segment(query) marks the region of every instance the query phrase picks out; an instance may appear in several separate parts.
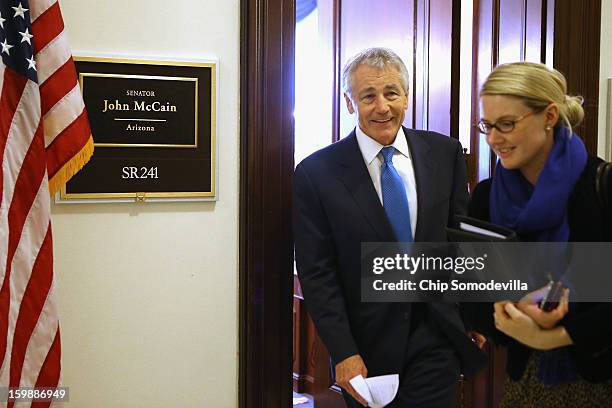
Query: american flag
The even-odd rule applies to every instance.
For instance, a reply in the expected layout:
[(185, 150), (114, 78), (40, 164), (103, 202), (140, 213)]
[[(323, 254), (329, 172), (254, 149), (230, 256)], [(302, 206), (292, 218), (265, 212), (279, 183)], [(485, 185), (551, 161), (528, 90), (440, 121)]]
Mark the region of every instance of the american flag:
[[(0, 268), (0, 387), (57, 387), (61, 382), (60, 338), (53, 267), (49, 193), (53, 194), (88, 161), (93, 152), (93, 143), (72, 57), (67, 41), (59, 5), (55, 0), (0, 0), (0, 90)], [(32, 403), (31, 407), (56, 406), (57, 402)]]

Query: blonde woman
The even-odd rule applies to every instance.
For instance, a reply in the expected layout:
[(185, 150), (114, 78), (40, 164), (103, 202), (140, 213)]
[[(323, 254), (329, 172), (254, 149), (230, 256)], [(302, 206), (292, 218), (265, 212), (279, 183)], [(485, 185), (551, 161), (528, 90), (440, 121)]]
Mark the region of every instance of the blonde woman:
[[(482, 114), (478, 127), (499, 159), (492, 178), (479, 183), (474, 190), (469, 208), (470, 216), (514, 229), (523, 241), (557, 242), (580, 241), (612, 241), (612, 231), (606, 220), (612, 219), (610, 212), (599, 205), (595, 190), (596, 171), (601, 159), (588, 154), (580, 137), (572, 131), (583, 119), (582, 98), (566, 95), (566, 80), (562, 74), (541, 64), (520, 62), (498, 66), (489, 76), (480, 91)], [(612, 303), (568, 303), (566, 297), (555, 310), (545, 313), (534, 304), (500, 302), (482, 311), (472, 311), (475, 328), (508, 348), (507, 375), (502, 407), (612, 407), (612, 326), (610, 322)]]

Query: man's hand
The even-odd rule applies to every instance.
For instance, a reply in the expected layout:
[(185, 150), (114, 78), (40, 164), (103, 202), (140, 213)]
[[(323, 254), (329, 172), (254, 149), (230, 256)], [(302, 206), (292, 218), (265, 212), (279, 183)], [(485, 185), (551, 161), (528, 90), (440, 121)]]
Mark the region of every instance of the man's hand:
[(544, 287), (528, 294), (516, 305), (518, 309), (530, 317), (541, 327), (545, 329), (551, 329), (557, 326), (558, 322), (568, 313), (569, 307), (569, 289), (565, 289), (557, 307), (549, 312), (542, 311), (539, 306), (540, 299), (541, 299), (545, 296), (548, 289)]
[(474, 331), (470, 331), (467, 333), (470, 338), (478, 347), (478, 348), (482, 349), (486, 343), (486, 337), (479, 333), (479, 332)]
[(361, 404), (367, 408), (368, 404), (353, 388), (349, 381), (353, 378), (361, 374), (363, 378), (367, 378), (367, 369), (360, 355), (356, 354), (343, 360), (335, 366), (337, 384), (347, 391), (351, 396)]

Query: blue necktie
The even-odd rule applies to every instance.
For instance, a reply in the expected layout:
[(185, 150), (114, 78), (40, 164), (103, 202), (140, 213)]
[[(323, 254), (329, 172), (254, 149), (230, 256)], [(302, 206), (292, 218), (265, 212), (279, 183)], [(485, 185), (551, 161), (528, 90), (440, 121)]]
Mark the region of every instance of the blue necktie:
[(396, 149), (391, 146), (382, 148), (381, 153), (384, 160), (381, 166), (381, 185), (384, 210), (399, 242), (413, 242), (411, 226), (409, 206), (405, 187), (402, 179), (393, 165), (392, 158)]

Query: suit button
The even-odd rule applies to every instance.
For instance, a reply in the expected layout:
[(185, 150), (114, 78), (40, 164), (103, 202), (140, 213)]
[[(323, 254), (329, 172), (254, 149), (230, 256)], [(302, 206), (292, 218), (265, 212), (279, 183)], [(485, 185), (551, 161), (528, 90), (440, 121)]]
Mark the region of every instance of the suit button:
[(405, 320), (409, 320), (410, 318), (410, 314), (409, 312), (405, 312), (404, 314), (404, 318)]

